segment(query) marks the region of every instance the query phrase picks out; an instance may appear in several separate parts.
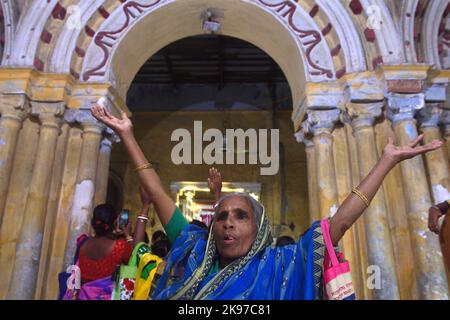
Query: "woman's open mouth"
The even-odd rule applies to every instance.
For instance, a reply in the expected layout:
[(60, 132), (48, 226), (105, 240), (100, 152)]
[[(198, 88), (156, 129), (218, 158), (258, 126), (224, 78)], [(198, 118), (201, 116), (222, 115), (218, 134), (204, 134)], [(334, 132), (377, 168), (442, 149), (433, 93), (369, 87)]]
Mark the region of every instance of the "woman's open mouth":
[(223, 239), (223, 244), (225, 245), (229, 245), (233, 244), (237, 241), (235, 237), (231, 235), (225, 235), (225, 237)]

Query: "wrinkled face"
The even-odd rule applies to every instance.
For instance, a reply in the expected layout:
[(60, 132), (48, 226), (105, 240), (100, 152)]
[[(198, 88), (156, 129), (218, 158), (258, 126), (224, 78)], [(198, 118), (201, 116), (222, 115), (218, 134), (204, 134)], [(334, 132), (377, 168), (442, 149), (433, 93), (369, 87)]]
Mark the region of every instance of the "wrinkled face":
[(214, 227), (214, 231), (217, 249), (221, 258), (220, 265), (225, 266), (238, 258), (245, 256), (249, 251), (253, 243), (256, 238), (257, 230), (255, 218), (252, 208), (245, 198), (238, 196), (232, 196), (222, 201), (216, 215), (216, 221)]

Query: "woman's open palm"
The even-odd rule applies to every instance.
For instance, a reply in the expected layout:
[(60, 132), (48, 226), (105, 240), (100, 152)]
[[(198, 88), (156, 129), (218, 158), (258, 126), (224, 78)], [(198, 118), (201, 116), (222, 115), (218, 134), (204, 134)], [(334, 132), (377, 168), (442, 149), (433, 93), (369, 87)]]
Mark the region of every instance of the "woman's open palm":
[(415, 140), (408, 144), (403, 146), (396, 146), (391, 136), (388, 140), (388, 143), (385, 147), (383, 151), (383, 155), (389, 158), (394, 160), (396, 163), (404, 160), (412, 158), (420, 154), (423, 154), (437, 149), (442, 146), (442, 142), (439, 140), (434, 140), (424, 145), (418, 145), (423, 140), (424, 134), (420, 134)]
[(216, 195), (221, 193), (222, 185), (222, 180), (220, 172), (215, 168), (214, 167), (209, 169), (209, 173), (208, 184), (209, 187), (211, 192)]
[(99, 121), (103, 123), (112, 129), (118, 134), (122, 134), (126, 132), (132, 131), (133, 126), (131, 121), (128, 117), (125, 112), (121, 112), (121, 119), (115, 117), (108, 111), (103, 107), (96, 104), (91, 108), (92, 115)]

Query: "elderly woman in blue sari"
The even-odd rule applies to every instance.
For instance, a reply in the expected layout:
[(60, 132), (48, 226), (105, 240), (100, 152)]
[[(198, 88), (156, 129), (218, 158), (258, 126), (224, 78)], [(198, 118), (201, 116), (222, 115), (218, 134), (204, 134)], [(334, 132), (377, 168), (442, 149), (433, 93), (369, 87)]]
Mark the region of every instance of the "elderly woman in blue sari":
[[(157, 174), (144, 155), (134, 136), (132, 123), (124, 112), (119, 119), (110, 114), (106, 109), (98, 105), (94, 105), (91, 110), (94, 117), (114, 130), (120, 137), (137, 172), (140, 184), (152, 198), (156, 212), (172, 243), (172, 249), (168, 256), (165, 269), (153, 293), (152, 299), (323, 299), (323, 260), (325, 248), (320, 223), (316, 222), (304, 233), (296, 245), (273, 248), (269, 221), (263, 206), (247, 194), (232, 194), (221, 198), (218, 202), (214, 219), (209, 232), (194, 225), (188, 224), (174, 202), (166, 192)], [(401, 161), (438, 148), (442, 145), (442, 141), (436, 140), (421, 146), (422, 135), (406, 146), (395, 146), (393, 140), (389, 139), (377, 164), (338, 208), (337, 212), (329, 220), (329, 232), (332, 243), (336, 246), (345, 233), (361, 215), (381, 185), (384, 178), (393, 167)]]

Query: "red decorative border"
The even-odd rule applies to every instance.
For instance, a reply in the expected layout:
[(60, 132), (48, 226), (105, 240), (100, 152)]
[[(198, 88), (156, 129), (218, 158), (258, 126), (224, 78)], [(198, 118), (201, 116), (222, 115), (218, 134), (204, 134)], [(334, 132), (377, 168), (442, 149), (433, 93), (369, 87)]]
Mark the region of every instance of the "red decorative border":
[[(288, 0), (273, 4), (267, 3), (263, 0), (257, 0), (262, 4), (267, 7), (276, 8), (276, 12), (280, 13), (282, 10), (287, 9), (282, 15), (283, 19), (287, 17), (287, 21), (289, 26), (294, 32), (298, 34), (302, 44), (305, 48), (306, 58), (310, 66), (317, 71), (310, 71), (310, 75), (325, 75), (329, 78), (333, 78), (333, 72), (320, 66), (313, 62), (311, 56), (312, 50), (323, 40), (319, 32), (314, 30), (302, 30), (297, 27), (293, 22), (294, 14), (297, 8), (296, 4)], [(305, 41), (304, 39), (311, 36), (314, 39)]]
[[(153, 3), (148, 5), (144, 5), (133, 1), (127, 3), (123, 5), (122, 9), (125, 15), (126, 19), (125, 23), (118, 29), (113, 31), (105, 32), (100, 32), (95, 36), (94, 41), (96, 45), (102, 49), (104, 56), (101, 62), (95, 67), (87, 71), (83, 75), (83, 80), (86, 81), (92, 76), (104, 76), (106, 71), (100, 71), (106, 64), (108, 60), (111, 49), (113, 45), (108, 39), (113, 41), (117, 40), (119, 34), (128, 27), (132, 19), (136, 18), (145, 11), (144, 10), (154, 6), (158, 4), (162, 0), (157, 0)], [(138, 11), (138, 15), (134, 14), (131, 9), (134, 9)]]

